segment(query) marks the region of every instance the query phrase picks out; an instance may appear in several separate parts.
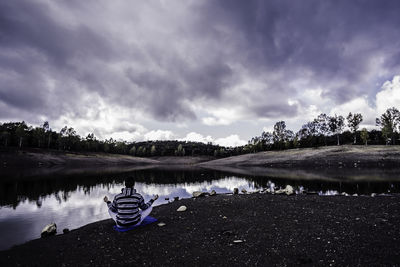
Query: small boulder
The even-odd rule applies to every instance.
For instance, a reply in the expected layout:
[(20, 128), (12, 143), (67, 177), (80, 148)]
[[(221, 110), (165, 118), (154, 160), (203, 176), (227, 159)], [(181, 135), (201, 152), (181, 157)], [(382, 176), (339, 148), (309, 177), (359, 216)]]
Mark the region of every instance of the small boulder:
[(66, 234), (70, 232), (71, 231), (67, 228), (64, 228), (63, 231), (64, 234)]
[(55, 223), (51, 223), (51, 224), (46, 225), (43, 229), (41, 233), (41, 237), (43, 237), (41, 238), (53, 235), (55, 235), (57, 231), (57, 227)]
[(177, 195), (175, 198), (174, 196), (174, 201), (179, 201), (179, 197)]
[(216, 195), (217, 194), (215, 190), (212, 190), (209, 195), (212, 196)]
[(281, 189), (274, 192), (277, 194), (283, 194), (290, 195), (294, 194), (294, 190), (292, 186), (288, 185), (283, 189)]
[(234, 194), (238, 194), (239, 192), (238, 188), (234, 188), (233, 193)]
[(247, 190), (246, 189), (242, 189), (241, 191), (243, 194), (247, 194)]
[(187, 210), (187, 207), (185, 206), (181, 206), (176, 210), (179, 212), (183, 212)]
[(159, 227), (162, 227), (166, 225), (165, 223), (161, 222), (157, 224)]
[(204, 192), (198, 191), (194, 191), (192, 194), (194, 198), (205, 196), (207, 194)]

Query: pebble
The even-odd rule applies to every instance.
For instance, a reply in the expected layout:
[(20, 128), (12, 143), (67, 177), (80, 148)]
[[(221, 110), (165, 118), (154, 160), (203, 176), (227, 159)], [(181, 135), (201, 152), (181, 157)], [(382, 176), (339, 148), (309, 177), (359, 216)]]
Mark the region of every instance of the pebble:
[(187, 207), (185, 206), (181, 206), (176, 210), (179, 212), (183, 212), (187, 210)]
[(161, 222), (157, 224), (159, 227), (165, 226), (166, 224), (162, 222)]
[(234, 240), (233, 243), (242, 243), (244, 241), (242, 240)]

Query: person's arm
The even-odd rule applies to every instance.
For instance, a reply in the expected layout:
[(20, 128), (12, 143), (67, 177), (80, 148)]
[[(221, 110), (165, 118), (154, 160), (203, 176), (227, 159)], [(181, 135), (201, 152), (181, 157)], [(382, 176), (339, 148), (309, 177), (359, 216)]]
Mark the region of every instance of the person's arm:
[(114, 202), (109, 201), (107, 196), (104, 197), (104, 202), (106, 202), (109, 209), (111, 209), (111, 211), (116, 212), (117, 212), (117, 203), (115, 199), (115, 197), (113, 201)]
[(139, 201), (139, 208), (143, 210), (145, 210), (149, 208), (153, 203), (157, 198), (158, 200), (158, 195), (155, 195), (153, 199), (151, 199), (146, 203), (145, 204), (144, 199), (141, 195), (141, 197)]

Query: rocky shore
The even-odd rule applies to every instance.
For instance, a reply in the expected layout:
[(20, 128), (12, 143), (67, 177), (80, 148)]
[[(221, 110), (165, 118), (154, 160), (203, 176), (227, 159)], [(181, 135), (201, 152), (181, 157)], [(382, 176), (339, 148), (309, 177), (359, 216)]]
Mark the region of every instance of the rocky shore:
[[(167, 266), (233, 266), (241, 265), (262, 266), (291, 266), (295, 265), (330, 266), (394, 266), (400, 264), (400, 252), (398, 248), (400, 244), (400, 196), (340, 196), (294, 195), (290, 196), (253, 193), (255, 194), (220, 195), (180, 200), (154, 208), (152, 215), (166, 225), (158, 227), (157, 223), (125, 233), (119, 233), (112, 230), (113, 220), (100, 221), (69, 232), (69, 233), (31, 241), (0, 253), (0, 266), (108, 266), (134, 265)], [(181, 206), (186, 206), (188, 210), (181, 212), (176, 210)]]

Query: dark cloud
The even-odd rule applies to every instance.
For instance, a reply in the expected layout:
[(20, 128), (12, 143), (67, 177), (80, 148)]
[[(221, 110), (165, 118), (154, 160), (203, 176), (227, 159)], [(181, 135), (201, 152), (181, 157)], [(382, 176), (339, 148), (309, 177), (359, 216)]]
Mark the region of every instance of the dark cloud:
[[(258, 118), (296, 117), (299, 109), (298, 105), (288, 105), (288, 99), (296, 100), (300, 91), (312, 88), (322, 88), (322, 96), (336, 103), (344, 103), (375, 89), (370, 83), (380, 79), (374, 68), (384, 68), (385, 78), (399, 72), (400, 18), (400, 2), (388, 0), (322, 1), (316, 0), (294, 1), (285, 0), (213, 1), (197, 1), (192, 4), (164, 5), (156, 1), (127, 3), (123, 6), (115, 4), (115, 10), (106, 8), (111, 2), (69, 1), (65, 3), (17, 0), (0, 2), (0, 109), (30, 111), (38, 116), (49, 116), (55, 119), (67, 113), (84, 118), (89, 108), (96, 108), (96, 96), (107, 104), (138, 110), (159, 121), (197, 120), (200, 116), (194, 106), (199, 102), (214, 107), (239, 107)], [(259, 94), (237, 93), (236, 87), (244, 87), (254, 81), (262, 85)], [(1, 116), (9, 116), (10, 112), (0, 111)], [(300, 86), (293, 81), (306, 79)], [(303, 98), (297, 102), (307, 106)]]

